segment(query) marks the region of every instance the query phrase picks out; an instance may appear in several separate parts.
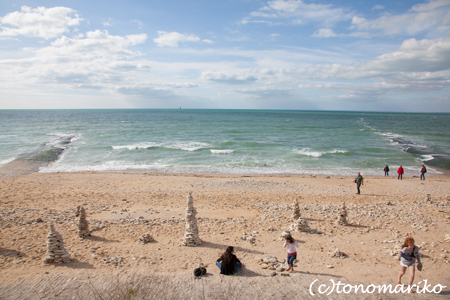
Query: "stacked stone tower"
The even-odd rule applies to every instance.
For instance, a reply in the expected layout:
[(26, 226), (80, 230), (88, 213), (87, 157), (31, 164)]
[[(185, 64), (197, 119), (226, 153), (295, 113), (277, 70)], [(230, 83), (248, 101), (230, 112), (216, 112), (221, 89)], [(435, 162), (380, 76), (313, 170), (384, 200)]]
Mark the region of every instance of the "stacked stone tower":
[(62, 236), (60, 235), (58, 231), (55, 231), (53, 224), (50, 224), (50, 232), (47, 237), (47, 252), (46, 256), (43, 260), (44, 263), (66, 263), (70, 261), (70, 255), (66, 252)]
[(191, 247), (200, 245), (201, 243), (198, 232), (197, 220), (196, 216), (197, 212), (193, 204), (193, 198), (190, 191), (187, 200), (187, 205), (185, 217), (186, 223), (186, 227), (185, 225), (186, 230), (185, 234), (182, 240), (182, 245)]
[(348, 225), (347, 216), (347, 212), (345, 202), (342, 202), (342, 205), (340, 209), (338, 214), (338, 218), (336, 222), (338, 225), (342, 225), (346, 226)]
[(78, 227), (78, 235), (80, 238), (84, 238), (91, 235), (88, 227), (88, 222), (86, 219), (86, 213), (84, 207), (80, 206), (77, 207), (77, 212), (76, 216), (79, 216), (79, 221), (77, 225)]
[(294, 200), (293, 207), (294, 210), (292, 216), (294, 222), (300, 218), (301, 217), (299, 205), (297, 198)]

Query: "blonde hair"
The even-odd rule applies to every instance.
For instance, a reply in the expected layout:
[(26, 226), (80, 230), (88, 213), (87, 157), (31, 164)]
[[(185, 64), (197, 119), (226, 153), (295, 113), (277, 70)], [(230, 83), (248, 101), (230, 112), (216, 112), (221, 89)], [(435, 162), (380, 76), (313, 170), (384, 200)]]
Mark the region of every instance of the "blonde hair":
[(407, 247), (410, 245), (415, 243), (415, 242), (414, 238), (410, 237), (407, 237), (404, 242), (402, 246), (402, 248)]

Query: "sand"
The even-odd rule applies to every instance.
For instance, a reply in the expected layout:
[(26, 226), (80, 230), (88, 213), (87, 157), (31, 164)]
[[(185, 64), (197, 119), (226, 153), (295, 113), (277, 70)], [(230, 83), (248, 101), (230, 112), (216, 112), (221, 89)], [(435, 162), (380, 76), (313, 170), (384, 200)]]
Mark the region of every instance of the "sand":
[[(185, 278), (191, 278), (193, 270), (201, 263), (207, 266), (209, 276), (205, 280), (206, 284), (220, 273), (214, 263), (227, 246), (232, 245), (245, 267), (239, 272), (240, 281), (262, 278), (260, 290), (271, 289), (264, 280), (275, 280), (269, 274), (274, 270), (262, 269), (257, 259), (270, 255), (285, 260), (286, 254), (280, 234), (292, 224), (293, 200), (298, 199), (302, 216), (317, 233), (291, 232), (300, 245), (295, 272), (288, 277), (281, 277), (281, 272), (277, 272), (276, 281), (301, 279), (305, 288), (317, 278), (336, 278), (352, 284), (396, 284), (399, 271), (399, 262), (392, 254), (407, 236), (413, 236), (421, 249), (424, 270), (416, 273), (415, 284), (426, 279), (428, 283), (450, 286), (450, 240), (445, 240), (446, 234), (450, 234), (450, 178), (446, 176), (428, 176), (424, 182), (417, 177), (407, 177), (400, 181), (396, 177), (366, 176), (361, 195), (357, 195), (353, 177), (337, 176), (286, 175), (266, 176), (106, 173), (84, 172), (80, 173), (40, 173), (0, 177), (0, 289), (8, 290), (0, 298), (9, 298), (27, 283), (52, 274), (80, 279), (87, 274), (106, 277), (111, 274), (147, 274)], [(64, 238), (65, 247), (72, 261), (66, 264), (43, 264), (50, 222)], [(199, 233), (202, 244), (197, 247), (184, 247), (181, 242), (185, 231), (184, 212), (189, 191), (192, 195), (197, 212)], [(78, 205), (82, 205), (86, 210), (91, 236), (85, 239), (78, 238), (75, 213)], [(337, 225), (338, 211), (344, 200), (347, 207), (349, 226)], [(346, 254), (347, 258), (332, 258), (329, 253), (337, 248)], [(155, 241), (145, 244), (139, 243), (139, 237), (149, 233)], [(254, 243), (241, 239), (244, 234), (254, 236)], [(403, 278), (403, 284), (409, 280), (407, 273)], [(449, 287), (441, 295), (448, 297)]]

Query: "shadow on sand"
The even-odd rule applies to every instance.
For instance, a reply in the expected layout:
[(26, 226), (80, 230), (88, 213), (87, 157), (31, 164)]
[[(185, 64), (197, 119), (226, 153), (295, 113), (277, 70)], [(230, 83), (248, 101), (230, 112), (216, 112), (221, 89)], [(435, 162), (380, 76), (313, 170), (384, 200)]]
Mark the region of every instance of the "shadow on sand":
[[(210, 242), (202, 241), (202, 244), (196, 247), (204, 247), (208, 248), (217, 249), (225, 251), (228, 246), (231, 246), (228, 244), (218, 244)], [(264, 252), (248, 249), (237, 246), (233, 246), (235, 251), (246, 252), (246, 253), (255, 254), (264, 254)]]

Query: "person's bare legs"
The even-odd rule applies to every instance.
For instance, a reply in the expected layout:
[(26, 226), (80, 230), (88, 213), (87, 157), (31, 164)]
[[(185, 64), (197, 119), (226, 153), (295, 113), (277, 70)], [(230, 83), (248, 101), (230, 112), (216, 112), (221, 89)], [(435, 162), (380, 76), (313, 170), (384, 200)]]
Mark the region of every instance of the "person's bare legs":
[(401, 285), (401, 279), (404, 274), (405, 274), (407, 267), (405, 267), (401, 266), (401, 271), (400, 271), (398, 279), (398, 283), (396, 284)]
[(411, 287), (413, 283), (415, 275), (415, 264), (413, 265), (408, 267), (410, 272), (409, 285)]

